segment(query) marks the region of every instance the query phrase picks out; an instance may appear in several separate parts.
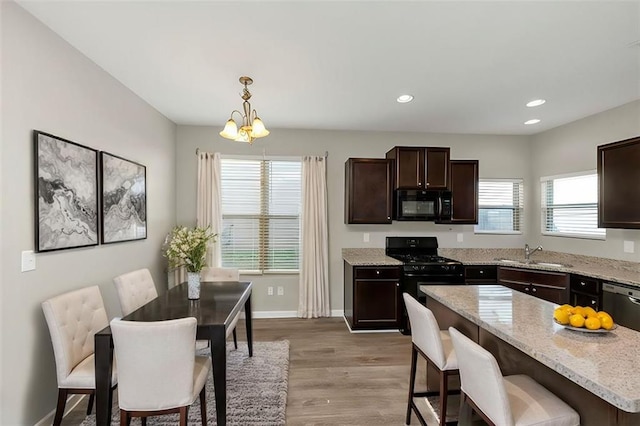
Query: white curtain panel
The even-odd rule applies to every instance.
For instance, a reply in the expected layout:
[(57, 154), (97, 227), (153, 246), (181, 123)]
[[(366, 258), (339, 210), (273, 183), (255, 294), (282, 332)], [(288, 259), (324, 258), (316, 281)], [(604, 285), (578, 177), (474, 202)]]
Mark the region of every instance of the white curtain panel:
[(298, 316), (304, 318), (330, 317), (330, 311), (328, 267), (328, 225), (327, 202), (326, 157), (305, 156), (302, 163), (302, 201), (301, 224), (301, 248)]
[[(197, 203), (197, 226), (202, 227), (210, 226), (214, 233), (219, 234), (215, 241), (219, 241), (222, 230), (221, 189), (221, 167), (220, 154), (216, 153), (200, 152), (198, 160)], [(207, 252), (207, 265), (215, 267), (221, 266), (221, 253), (219, 243), (211, 243)]]

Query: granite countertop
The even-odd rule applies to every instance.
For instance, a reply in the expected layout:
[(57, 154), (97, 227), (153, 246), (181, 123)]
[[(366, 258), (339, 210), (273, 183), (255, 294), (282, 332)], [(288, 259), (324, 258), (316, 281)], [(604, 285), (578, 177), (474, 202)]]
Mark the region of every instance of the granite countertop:
[(553, 311), (557, 305), (501, 286), (482, 285), (478, 286), (420, 286), (421, 291), (467, 319), (611, 404), (627, 412), (640, 413), (640, 372), (638, 368), (640, 361), (640, 332), (619, 326), (607, 333), (599, 334), (568, 330), (553, 321)]
[[(496, 265), (539, 270), (571, 273), (640, 287), (640, 263), (603, 258), (548, 251), (536, 252), (531, 259), (540, 262), (546, 262), (562, 264), (568, 266), (556, 267), (536, 264), (514, 263), (503, 262), (497, 259), (503, 259), (524, 260), (524, 253), (523, 249), (483, 249), (477, 248), (469, 249), (439, 248), (438, 254), (461, 262), (465, 265)], [(384, 249), (376, 248), (346, 248), (342, 250), (343, 259), (348, 263), (355, 266), (392, 265), (400, 265), (403, 263), (385, 255)]]

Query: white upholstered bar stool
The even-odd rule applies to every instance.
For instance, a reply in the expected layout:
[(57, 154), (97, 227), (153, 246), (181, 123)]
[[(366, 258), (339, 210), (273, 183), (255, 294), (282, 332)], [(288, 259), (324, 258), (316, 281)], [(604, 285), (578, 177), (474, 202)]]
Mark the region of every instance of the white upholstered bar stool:
[(153, 279), (149, 270), (145, 268), (123, 274), (116, 277), (113, 280), (118, 296), (123, 316), (126, 316), (150, 301), (159, 296)]
[[(201, 272), (201, 277), (202, 281), (213, 281), (224, 282), (239, 281), (239, 270), (234, 268), (210, 267), (204, 267)], [(234, 347), (238, 349), (236, 326), (242, 312), (238, 312), (232, 320), (229, 326), (226, 330), (226, 337), (228, 338), (231, 333), (233, 335)]]
[(192, 316), (173, 320), (146, 322), (115, 319), (110, 322), (113, 336), (115, 357), (119, 368), (118, 402), (120, 410), (120, 425), (129, 425), (132, 417), (141, 417), (145, 426), (147, 417), (175, 413), (180, 413), (180, 425), (187, 425), (188, 407), (200, 396), (202, 424), (206, 426), (206, 391), (205, 385), (212, 366), (210, 357), (195, 356), (195, 345), (197, 321)]
[(579, 414), (562, 400), (527, 375), (502, 376), (501, 370), (492, 354), (451, 326), (449, 332), (457, 354), (460, 369), (461, 387), (461, 413), (466, 403), (490, 425), (503, 426), (578, 426), (580, 422)]
[[(87, 414), (91, 414), (95, 392), (94, 334), (109, 325), (102, 297), (98, 286), (93, 286), (65, 293), (49, 299), (41, 304), (50, 333), (55, 357), (57, 381), (59, 390), (56, 412), (54, 418), (53, 425), (57, 426), (61, 424), (68, 394), (90, 394), (87, 410)], [(115, 362), (112, 369), (112, 382), (114, 388), (117, 384), (116, 367)]]
[[(426, 422), (414, 401), (415, 397), (425, 397), (439, 395), (440, 425), (447, 425), (446, 418), (448, 395), (460, 393), (456, 390), (448, 391), (448, 376), (458, 374), (458, 361), (449, 336), (449, 332), (445, 330), (440, 330), (436, 319), (431, 311), (407, 293), (402, 293), (410, 322), (412, 342), (412, 355), (408, 404), (406, 416), (406, 425), (410, 424), (412, 409), (422, 425), (426, 426)], [(439, 372), (439, 391), (415, 392), (415, 381), (418, 353), (429, 363), (433, 364)], [(456, 424), (456, 422), (449, 422), (449, 424)]]

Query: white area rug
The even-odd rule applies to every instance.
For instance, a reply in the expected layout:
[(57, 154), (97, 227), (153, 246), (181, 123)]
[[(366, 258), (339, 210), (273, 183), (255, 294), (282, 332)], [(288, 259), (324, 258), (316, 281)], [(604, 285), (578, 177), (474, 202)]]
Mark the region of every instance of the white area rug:
[[(233, 344), (227, 344), (227, 425), (234, 426), (246, 425), (275, 426), (285, 425), (289, 362), (289, 340), (271, 342), (253, 342), (253, 357), (249, 357), (246, 342), (242, 341), (238, 342), (238, 350), (233, 349)], [(206, 384), (208, 425), (216, 425), (215, 396), (211, 374)], [(147, 426), (169, 426), (178, 424), (178, 414), (147, 418)], [(190, 407), (188, 423), (200, 425), (201, 421), (199, 399)], [(119, 425), (119, 410), (116, 402), (113, 408), (112, 425)], [(87, 417), (81, 426), (95, 426), (95, 406), (93, 414)], [(199, 355), (211, 355), (208, 349), (197, 350)], [(140, 424), (140, 419), (133, 419), (132, 425)]]

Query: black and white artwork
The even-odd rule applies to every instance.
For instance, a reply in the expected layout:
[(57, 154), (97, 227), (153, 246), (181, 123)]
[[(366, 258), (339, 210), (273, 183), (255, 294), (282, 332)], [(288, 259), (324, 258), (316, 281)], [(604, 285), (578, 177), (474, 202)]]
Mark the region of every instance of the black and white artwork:
[(102, 177), (101, 184), (102, 206), (102, 244), (142, 239), (146, 239), (147, 234), (146, 205), (146, 167), (142, 165), (105, 152), (100, 152)]
[(92, 246), (98, 245), (98, 212), (97, 151), (89, 148), (44, 132), (34, 131), (35, 174), (34, 178), (35, 188), (35, 246), (37, 252)]

